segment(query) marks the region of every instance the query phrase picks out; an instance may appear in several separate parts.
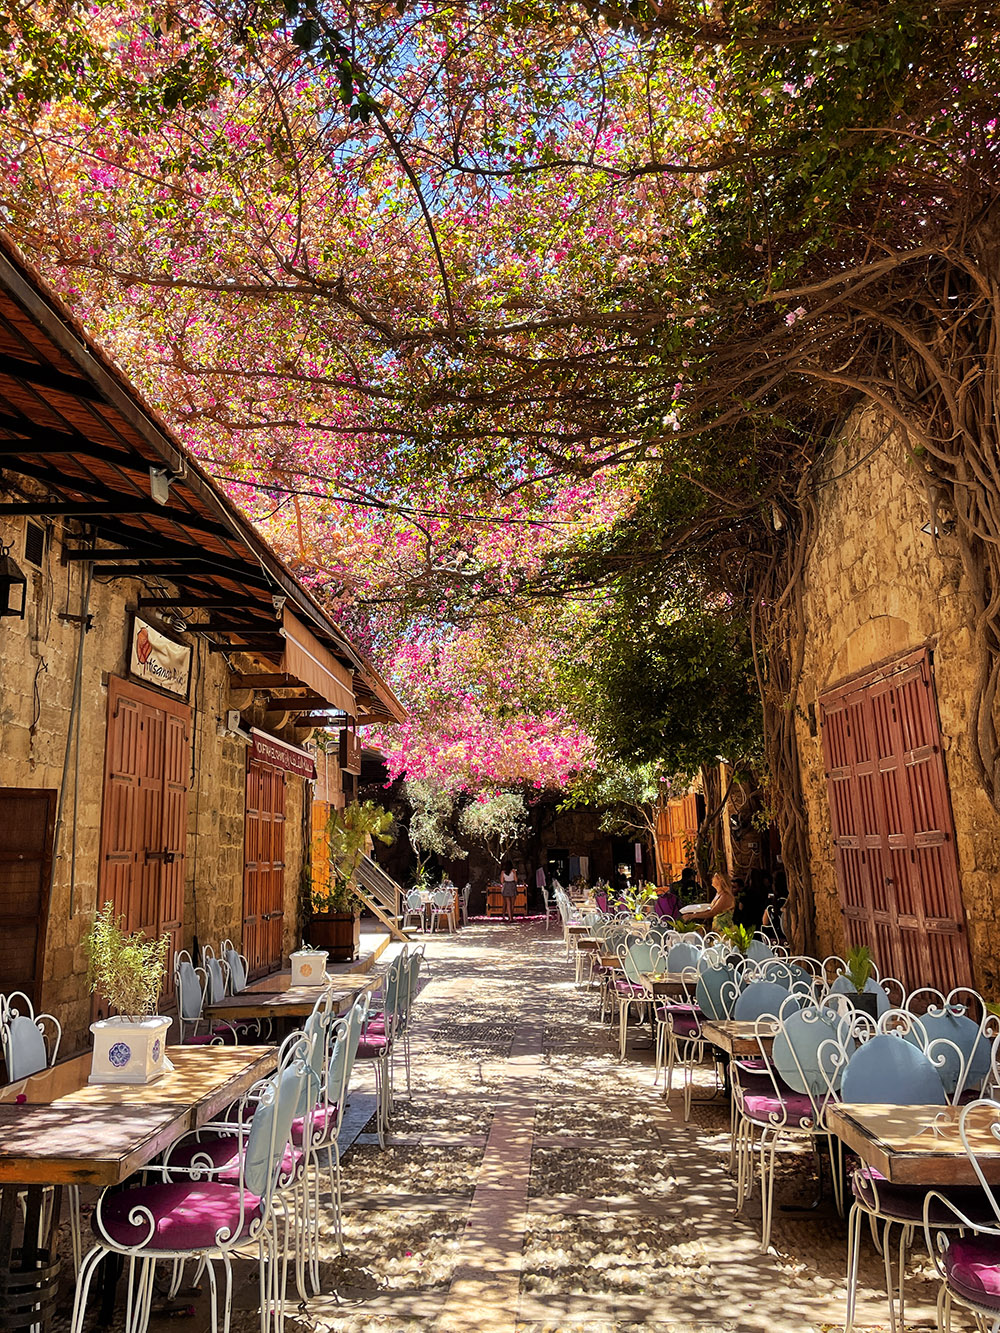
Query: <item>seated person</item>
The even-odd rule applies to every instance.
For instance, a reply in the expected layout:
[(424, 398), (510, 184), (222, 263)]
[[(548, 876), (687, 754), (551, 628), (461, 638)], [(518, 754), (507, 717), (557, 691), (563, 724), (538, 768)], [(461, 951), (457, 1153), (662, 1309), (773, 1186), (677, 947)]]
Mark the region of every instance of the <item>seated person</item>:
[(673, 919), (677, 917), (680, 907), (679, 896), (673, 885), (660, 889), (653, 905), (653, 911), (657, 917)]
[(682, 909), (682, 916), (687, 921), (703, 921), (711, 923), (715, 918), (732, 912), (735, 906), (735, 899), (730, 881), (727, 875), (720, 871), (713, 876), (712, 885), (715, 895), (711, 902), (695, 904)]

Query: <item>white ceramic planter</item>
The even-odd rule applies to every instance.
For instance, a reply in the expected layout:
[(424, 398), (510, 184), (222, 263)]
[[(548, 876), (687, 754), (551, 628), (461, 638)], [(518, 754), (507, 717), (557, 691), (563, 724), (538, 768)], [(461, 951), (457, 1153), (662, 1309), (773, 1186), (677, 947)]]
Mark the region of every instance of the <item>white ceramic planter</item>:
[(173, 1018), (156, 1015), (145, 1018), (138, 1022), (122, 1017), (114, 1017), (96, 1022), (89, 1027), (94, 1037), (92, 1070), (88, 1081), (92, 1084), (146, 1084), (160, 1076), (169, 1065), (165, 1063), (166, 1049), (166, 1035)]
[(311, 985), (321, 985), (325, 983), (328, 952), (324, 950), (298, 950), (290, 954), (292, 986)]

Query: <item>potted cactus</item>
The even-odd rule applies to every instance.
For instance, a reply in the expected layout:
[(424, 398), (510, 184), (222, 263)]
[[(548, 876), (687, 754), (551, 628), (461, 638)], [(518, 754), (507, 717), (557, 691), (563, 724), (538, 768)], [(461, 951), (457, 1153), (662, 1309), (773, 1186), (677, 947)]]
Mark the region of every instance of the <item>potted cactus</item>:
[(89, 1083), (145, 1084), (154, 1080), (170, 1067), (165, 1057), (166, 1034), (173, 1019), (156, 1013), (169, 947), (169, 936), (165, 934), (157, 940), (147, 940), (142, 932), (126, 933), (123, 918), (116, 917), (112, 903), (108, 902), (96, 916), (85, 943), (89, 959), (89, 978), (92, 992), (101, 994), (115, 1015), (91, 1024), (95, 1044)]

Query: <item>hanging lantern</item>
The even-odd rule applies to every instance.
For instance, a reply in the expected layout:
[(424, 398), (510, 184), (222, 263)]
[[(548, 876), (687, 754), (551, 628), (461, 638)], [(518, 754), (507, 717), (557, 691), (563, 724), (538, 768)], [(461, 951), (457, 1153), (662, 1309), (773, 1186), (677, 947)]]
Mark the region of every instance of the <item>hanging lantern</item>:
[(14, 616), (23, 619), (25, 614), (27, 579), (10, 554), (11, 546), (0, 546), (0, 616)]

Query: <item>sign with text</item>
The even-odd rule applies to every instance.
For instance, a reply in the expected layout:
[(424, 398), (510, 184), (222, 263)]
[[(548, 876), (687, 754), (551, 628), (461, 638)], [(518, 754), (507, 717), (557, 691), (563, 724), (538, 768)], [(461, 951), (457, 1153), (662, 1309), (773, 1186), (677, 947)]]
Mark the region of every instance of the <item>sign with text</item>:
[(183, 698), (187, 698), (190, 676), (192, 651), (190, 646), (177, 643), (140, 618), (135, 616), (133, 623), (129, 671), (133, 678), (149, 683)]
[(313, 755), (307, 751), (252, 727), (251, 732), (251, 758), (308, 779), (316, 778), (316, 768)]

